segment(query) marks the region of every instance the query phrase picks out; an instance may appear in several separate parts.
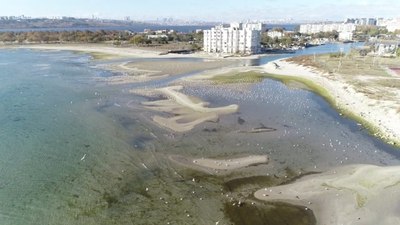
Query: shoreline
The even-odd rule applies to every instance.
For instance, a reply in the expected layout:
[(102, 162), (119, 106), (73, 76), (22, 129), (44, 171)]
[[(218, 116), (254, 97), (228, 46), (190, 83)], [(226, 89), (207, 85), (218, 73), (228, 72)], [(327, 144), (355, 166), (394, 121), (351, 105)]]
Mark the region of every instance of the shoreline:
[[(189, 54), (181, 54), (173, 53), (163, 54), (166, 52), (159, 49), (155, 49), (143, 47), (127, 46), (121, 47), (108, 44), (98, 43), (88, 43), (84, 44), (78, 43), (68, 43), (66, 44), (22, 44), (0, 45), (0, 49), (3, 48), (17, 49), (19, 48), (23, 49), (46, 50), (71, 51), (87, 53), (92, 55), (94, 59), (103, 59), (124, 58), (166, 58), (164, 59), (173, 58), (195, 58), (215, 60), (216, 59), (229, 61), (229, 60), (252, 59), (256, 59), (271, 54), (263, 54), (244, 56), (220, 55), (210, 54), (203, 52), (197, 52)], [(107, 55), (104, 57), (101, 55), (97, 58), (95, 54), (103, 54)]]
[[(330, 79), (326, 73), (319, 72), (315, 69), (307, 67), (290, 62), (284, 61), (287, 59), (281, 59), (270, 62), (263, 66), (263, 71), (272, 74), (271, 78), (281, 80), (294, 78), (305, 79), (321, 87), (327, 93), (317, 93), (326, 100), (342, 115), (344, 115), (364, 126), (371, 134), (381, 139), (387, 143), (396, 146), (400, 143), (400, 118), (399, 114), (387, 106), (385, 101), (378, 101), (369, 98), (361, 93), (357, 92), (351, 85), (340, 79)], [(275, 63), (279, 65), (279, 69), (275, 67)]]

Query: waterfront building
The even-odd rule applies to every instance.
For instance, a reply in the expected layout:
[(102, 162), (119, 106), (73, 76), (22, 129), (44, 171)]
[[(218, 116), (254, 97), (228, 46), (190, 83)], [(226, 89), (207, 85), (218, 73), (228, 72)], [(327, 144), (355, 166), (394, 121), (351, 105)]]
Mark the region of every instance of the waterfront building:
[(395, 18), (397, 19), (392, 19), (387, 22), (386, 27), (389, 32), (395, 32), (396, 30), (400, 31), (400, 18)]
[(352, 32), (356, 30), (356, 25), (352, 23), (325, 23), (321, 24), (304, 24), (300, 25), (300, 29), (299, 32), (305, 34), (313, 34), (321, 32), (329, 32), (336, 31), (340, 33), (343, 32)]
[(260, 53), (261, 49), (261, 32), (264, 26), (260, 23), (231, 23), (229, 27), (221, 25), (215, 27), (210, 30), (204, 30), (204, 51), (210, 53), (242, 54), (253, 54)]
[(340, 32), (339, 35), (338, 39), (341, 41), (352, 41), (353, 39), (353, 32)]

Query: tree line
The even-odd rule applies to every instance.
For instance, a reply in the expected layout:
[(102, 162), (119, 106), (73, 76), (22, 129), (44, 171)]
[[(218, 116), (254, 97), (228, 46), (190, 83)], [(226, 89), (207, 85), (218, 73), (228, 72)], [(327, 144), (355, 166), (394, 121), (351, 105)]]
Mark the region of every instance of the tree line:
[(124, 44), (144, 45), (159, 44), (167, 44), (170, 42), (189, 42), (195, 45), (200, 45), (203, 40), (203, 33), (182, 33), (172, 32), (168, 34), (166, 38), (149, 39), (147, 34), (154, 34), (154, 32), (150, 33), (136, 33), (128, 31), (107, 31), (103, 30), (97, 31), (86, 31), (43, 31), (21, 32), (4, 32), (0, 33), (0, 42), (21, 44), (28, 43), (96, 43), (111, 42), (117, 45)]

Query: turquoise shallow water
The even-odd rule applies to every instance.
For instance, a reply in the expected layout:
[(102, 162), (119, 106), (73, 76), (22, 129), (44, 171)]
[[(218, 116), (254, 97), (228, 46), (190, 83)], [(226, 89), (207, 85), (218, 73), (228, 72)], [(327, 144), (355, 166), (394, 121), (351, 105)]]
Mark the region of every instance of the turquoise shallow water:
[(99, 75), (99, 71), (88, 67), (88, 57), (84, 56), (79, 57), (71, 53), (59, 52), (38, 52), (27, 50), (1, 50), (0, 55), (0, 125), (0, 224), (58, 224), (65, 219), (65, 223), (69, 224), (67, 218), (72, 218), (71, 211), (64, 208), (71, 197), (82, 193), (74, 193), (73, 189), (76, 185), (76, 179), (80, 179), (89, 170), (106, 170), (105, 154), (112, 150), (123, 152), (124, 148), (130, 149), (128, 145), (118, 139), (112, 121), (96, 111), (96, 106), (102, 104), (104, 98), (93, 82), (93, 78)]
[[(154, 113), (143, 109), (138, 103), (144, 99), (127, 92), (138, 85), (109, 86), (98, 79), (112, 74), (98, 70), (88, 56), (56, 51), (0, 50), (0, 225), (91, 224), (213, 224), (218, 221), (229, 223), (229, 216), (223, 211), (233, 211), (225, 206), (233, 200), (254, 201), (251, 197), (251, 192), (271, 183), (279, 183), (299, 172), (322, 171), (333, 166), (357, 163), (369, 163), (379, 165), (398, 165), (395, 150), (370, 137), (353, 122), (342, 118), (321, 98), (307, 91), (288, 89), (279, 82), (266, 80), (241, 92), (229, 88), (188, 86), (184, 91), (204, 99), (217, 106), (235, 103), (240, 105), (239, 113), (223, 117), (218, 123), (205, 123), (182, 135), (173, 135), (170, 131), (156, 127), (150, 120)], [(172, 162), (168, 158), (172, 153), (192, 157), (226, 157), (253, 154), (270, 154), (271, 164), (247, 168), (223, 177), (215, 177), (189, 170)], [(260, 123), (278, 129), (273, 133), (249, 134), (237, 132), (260, 126)], [(246, 186), (240, 181), (244, 176), (250, 184)], [(238, 123), (239, 117), (244, 121), (243, 125)], [(230, 190), (234, 185), (239, 191)]]

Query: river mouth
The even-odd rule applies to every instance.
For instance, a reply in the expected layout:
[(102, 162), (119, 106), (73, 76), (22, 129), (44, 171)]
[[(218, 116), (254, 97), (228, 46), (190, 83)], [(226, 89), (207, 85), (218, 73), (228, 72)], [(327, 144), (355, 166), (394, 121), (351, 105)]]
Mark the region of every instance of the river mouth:
[[(4, 125), (1, 132), (0, 153), (0, 195), (2, 202), (0, 209), (0, 218), (6, 224), (133, 224), (213, 224), (220, 220), (244, 225), (242, 217), (254, 217), (251, 224), (262, 224), (273, 214), (297, 219), (307, 225), (313, 222), (312, 212), (284, 204), (273, 205), (254, 200), (252, 196), (254, 190), (279, 184), (306, 173), (323, 171), (328, 168), (349, 164), (366, 163), (378, 165), (398, 165), (398, 159), (391, 153), (396, 150), (378, 142), (363, 131), (353, 122), (342, 118), (323, 99), (308, 91), (288, 88), (279, 82), (265, 80), (240, 93), (236, 90), (217, 86), (186, 86), (182, 92), (207, 100), (213, 106), (239, 104), (239, 113), (222, 116), (218, 122), (206, 122), (183, 134), (176, 134), (153, 123), (150, 118), (156, 114), (145, 109), (140, 104), (145, 98), (128, 93), (135, 85), (108, 86), (94, 81), (92, 77), (102, 77), (104, 71), (92, 68), (88, 58), (64, 52), (36, 52), (18, 50), (0, 55), (1, 59), (10, 65), (2, 65), (1, 81), (1, 119)], [(234, 156), (259, 155), (269, 154), (269, 163), (245, 168), (218, 176), (191, 170), (175, 163), (169, 159), (170, 154), (191, 157), (228, 158)], [(246, 132), (261, 127), (268, 127), (270, 131), (256, 133)], [(288, 221), (277, 218), (268, 224), (281, 224)], [(246, 201), (242, 208), (231, 204)], [(37, 64), (38, 60), (47, 64)]]

